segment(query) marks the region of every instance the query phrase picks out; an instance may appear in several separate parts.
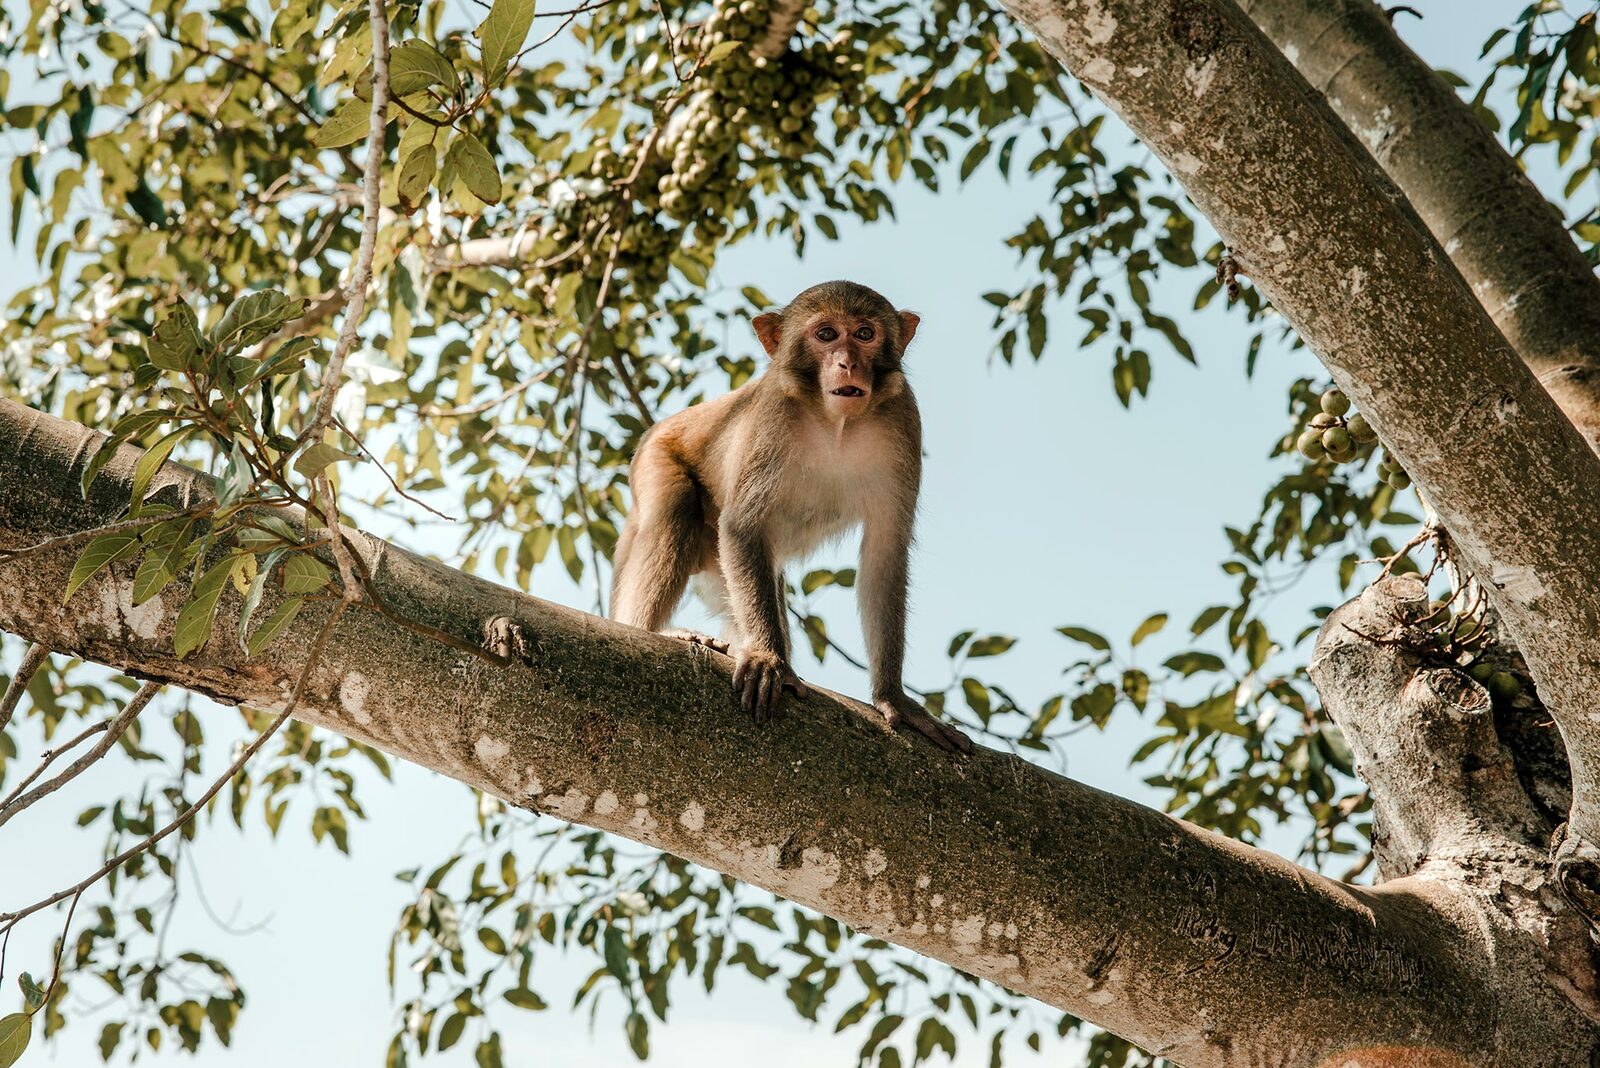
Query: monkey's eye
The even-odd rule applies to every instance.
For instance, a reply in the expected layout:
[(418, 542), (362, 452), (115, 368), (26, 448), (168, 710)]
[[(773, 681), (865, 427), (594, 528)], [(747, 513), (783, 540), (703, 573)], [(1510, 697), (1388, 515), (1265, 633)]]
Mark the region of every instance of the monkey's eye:
[(854, 336), (862, 341), (870, 341), (874, 336), (874, 329), (869, 325), (864, 325), (856, 330)]
[(821, 341), (826, 343), (836, 340), (839, 336), (837, 330), (830, 326), (823, 326), (816, 331), (816, 337)]

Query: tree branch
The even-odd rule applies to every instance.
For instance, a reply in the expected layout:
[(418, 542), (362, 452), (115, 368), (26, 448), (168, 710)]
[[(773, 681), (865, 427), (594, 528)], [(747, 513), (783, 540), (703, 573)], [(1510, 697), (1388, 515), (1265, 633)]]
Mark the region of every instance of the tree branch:
[(1600, 684), (1600, 522), (1600, 459), (1522, 363), (1404, 199), (1326, 105), (1232, 0), (1177, 0), (1163, 5), (1134, 0), (1006, 0), (1006, 6), (1123, 118), (1172, 171), (1230, 248), (1240, 251), (1254, 280), (1375, 426), (1438, 513), (1467, 565), (1485, 584), (1563, 734), (1575, 776), (1569, 834), (1600, 843), (1600, 722), (1590, 716)]
[(346, 316), (324, 375), (314, 417), (300, 435), (302, 441), (316, 441), (331, 421), (334, 402), (342, 384), (345, 360), (358, 338), (358, 329), (365, 310), (366, 292), (370, 283), (381, 204), (381, 183), (384, 158), (384, 137), (388, 119), (389, 87), (389, 57), (388, 24), (384, 0), (368, 0), (372, 42), (372, 100), (363, 176), (363, 229), (352, 277), (345, 292)]
[(37, 670), (49, 657), (51, 649), (35, 641), (27, 649), (15, 673), (11, 678), (3, 696), (0, 696), (0, 731), (8, 726), (21, 699)]
[(1574, 244), (1559, 214), (1459, 95), (1393, 31), (1390, 15), (1371, 0), (1241, 0), (1241, 6), (1322, 94), (1404, 192), (1508, 340), (1587, 439), (1600, 449), (1600, 280)]
[[(1345, 885), (993, 750), (954, 760), (918, 740), (884, 733), (862, 704), (817, 691), (760, 730), (737, 708), (724, 657), (510, 591), (359, 534), (350, 543), (385, 603), (441, 632), (480, 639), (487, 620), (514, 616), (526, 639), (526, 661), (500, 667), (366, 613), (349, 613), (305, 679), (295, 714), (518, 804), (665, 849), (1082, 1016), (1187, 1065), (1223, 1065), (1262, 1059), (1295, 1066), (1402, 1041), (1447, 1051), (1474, 1064), (1523, 1065), (1588, 1055), (1587, 1022), (1545, 976), (1534, 942), (1479, 893), (1436, 880), (1395, 880), (1376, 890)], [(133, 569), (113, 565), (63, 606), (59, 595), (76, 554), (62, 550), (0, 565), (0, 627), (139, 675), (259, 708), (282, 709), (327, 611), (309, 603), (281, 639), (252, 660), (231, 639), (240, 605), (225, 593), (212, 641), (184, 661), (172, 655), (173, 616), (187, 594), (179, 582), (135, 610), (128, 597)], [(139, 451), (122, 448), (79, 501), (76, 466), (89, 430), (0, 401), (0, 546), (33, 543), (118, 513)], [(153, 484), (207, 486), (202, 477), (169, 463)], [(1519, 977), (1512, 991), (1495, 986), (1508, 971)]]
[[(104, 735), (89, 752), (78, 758), (63, 771), (32, 790), (17, 796), (7, 797), (0, 807), (0, 827), (16, 815), (57, 790), (86, 770), (106, 754), (159, 691), (162, 684), (148, 682), (143, 684), (129, 700), (121, 711), (106, 724)], [(50, 763), (47, 758), (41, 767)]]

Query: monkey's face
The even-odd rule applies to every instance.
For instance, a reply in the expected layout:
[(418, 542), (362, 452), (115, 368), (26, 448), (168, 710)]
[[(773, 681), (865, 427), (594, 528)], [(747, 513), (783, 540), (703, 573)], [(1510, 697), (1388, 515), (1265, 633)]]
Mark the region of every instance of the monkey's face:
[(800, 326), (799, 345), (803, 348), (805, 364), (815, 369), (817, 387), (826, 410), (830, 416), (841, 419), (862, 415), (871, 407), (882, 379), (898, 369), (892, 356), (884, 324), (875, 317), (865, 317), (834, 310), (825, 310), (808, 317)]
[(819, 405), (827, 419), (839, 421), (862, 415), (905, 389), (900, 367), (901, 355), (915, 333), (920, 319), (912, 312), (898, 311), (880, 294), (856, 283), (834, 282), (815, 287), (800, 295), (784, 312), (770, 312), (754, 317), (753, 326), (792, 395)]

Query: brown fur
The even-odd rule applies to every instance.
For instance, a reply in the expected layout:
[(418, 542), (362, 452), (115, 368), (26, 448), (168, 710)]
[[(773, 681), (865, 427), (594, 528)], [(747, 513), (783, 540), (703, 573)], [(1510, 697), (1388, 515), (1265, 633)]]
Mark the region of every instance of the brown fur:
[[(919, 323), (917, 315), (898, 311), (874, 290), (849, 282), (831, 282), (808, 289), (781, 311), (757, 316), (752, 324), (772, 360), (768, 371), (728, 395), (686, 410), (654, 427), (641, 442), (631, 467), (635, 506), (617, 547), (611, 611), (616, 620), (655, 631), (665, 627), (692, 577), (711, 610), (729, 618), (728, 636), (736, 652), (735, 688), (759, 719), (771, 714), (783, 685), (801, 689), (789, 666), (789, 637), (783, 597), (782, 566), (858, 525), (864, 528), (858, 592), (872, 675), (874, 703), (891, 723), (926, 713), (904, 696), (902, 684), (907, 562), (920, 479), (921, 429), (915, 400), (901, 370), (901, 358)], [(941, 724), (911, 723), (947, 747), (966, 742)]]

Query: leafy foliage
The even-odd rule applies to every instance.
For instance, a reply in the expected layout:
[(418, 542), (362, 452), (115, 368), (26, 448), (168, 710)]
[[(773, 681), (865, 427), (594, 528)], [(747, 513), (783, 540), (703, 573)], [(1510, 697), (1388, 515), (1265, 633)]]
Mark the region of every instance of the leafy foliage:
[[(718, 255), (755, 234), (805, 244), (837, 236), (839, 218), (886, 219), (908, 186), (945, 191), (985, 169), (1047, 181), (1051, 202), (1009, 238), (1025, 280), (987, 293), (1000, 360), (1044, 359), (1054, 330), (1105, 356), (1121, 404), (1146, 396), (1165, 353), (1196, 361), (1170, 294), (1188, 285), (1195, 310), (1223, 295), (1245, 325), (1247, 371), (1284, 332), (1167, 176), (1107, 149), (1116, 124), (997, 9), (960, 2), (819, 4), (788, 28), (780, 4), (609, 0), (548, 18), (520, 0), (493, 0), (470, 26), (436, 0), (391, 4), (390, 92), (374, 282), (343, 384), (323, 380), (358, 252), (363, 207), (358, 161), (371, 119), (373, 37), (365, 5), (286, 0), (250, 7), (170, 0), (147, 8), (42, 2), (0, 18), (12, 240), (32, 218), (42, 281), (16, 294), (0, 331), (0, 390), (109, 433), (81, 473), (85, 495), (122, 445), (139, 446), (123, 523), (83, 545), (66, 597), (108, 566), (131, 571), (135, 602), (171, 601), (179, 656), (222, 639), (262, 656), (297, 614), (346, 592), (323, 518), (451, 513), (455, 564), (528, 588), (537, 569), (555, 567), (597, 590), (627, 504), (625, 462), (653, 418), (749, 379), (757, 365), (737, 323), (772, 303), (759, 289), (714, 290)], [(797, 1015), (861, 1035), (860, 1059), (889, 1068), (982, 1044), (1079, 1031), (1080, 1022), (674, 859), (482, 801), (474, 841), (454, 855), (401, 875), (416, 895), (397, 920), (389, 980), (405, 1007), (388, 1049), (391, 1066), (468, 1042), (485, 1068), (503, 1062), (496, 1019), (565, 1006), (533, 967), (542, 953), (585, 954), (595, 963), (569, 1008), (611, 1000), (629, 1046), (643, 1059), (680, 983), (714, 984), (731, 967), (783, 990)], [(1309, 378), (1291, 386), (1281, 439), (1262, 444), (1281, 464), (1256, 516), (1225, 531), (1236, 596), (1184, 623), (1157, 609), (1123, 641), (1071, 620), (1060, 626), (1061, 692), (1025, 708), (1001, 680), (1017, 637), (964, 632), (951, 638), (948, 679), (919, 692), (929, 707), (997, 743), (1051, 761), (1072, 733), (1133, 717), (1149, 735), (1134, 757), (1176, 814), (1248, 841), (1279, 821), (1306, 828), (1307, 861), (1366, 854), (1369, 802), (1303, 671), (1313, 620), (1278, 634), (1264, 612), (1273, 594), (1310, 572), (1348, 592), (1363, 558), (1416, 570), (1403, 482), (1350, 410)], [(199, 951), (166, 948), (158, 911), (177, 902), (179, 854), (204, 821), (126, 866), (74, 939), (49, 999), (0, 1020), (0, 1066), (27, 1044), (35, 1012), (52, 1035), (68, 988), (93, 983), (115, 995), (99, 1037), (102, 1056), (228, 1040), (246, 998), (225, 964)], [(1517, 113), (1504, 122), (1490, 78), (1472, 104), (1519, 152), (1553, 154), (1591, 260), (1600, 261), (1600, 214), (1577, 197), (1599, 168), (1600, 69), (1593, 4), (1532, 4), (1485, 46), (1516, 82)], [(275, 836), (294, 805), (313, 837), (345, 852), (360, 808), (352, 760), (389, 772), (379, 752), (292, 724), (272, 758), (233, 778), (224, 814), (240, 827), (255, 809)], [(186, 702), (161, 705), (177, 751), (133, 725), (119, 749), (150, 768), (145, 790), (85, 810), (82, 833), (105, 833), (108, 855), (186, 805), (206, 736)], [(26, 711), (0, 738), (0, 777), (10, 772), (20, 730), (51, 739), (67, 721), (103, 715), (124, 689), (73, 663), (37, 675)], [(852, 656), (828, 634), (826, 591), (854, 585), (854, 570), (817, 568), (795, 582), (790, 603), (817, 658)], [(158, 474), (168, 456), (207, 466), (220, 479), (217, 505), (195, 508)], [(1088, 1065), (1153, 1064), (1126, 1043), (1085, 1029)], [(212, 634), (217, 604), (232, 596), (244, 607), (238, 635)], [(339, 388), (334, 427), (307, 437), (318, 395)], [(277, 514), (291, 503), (307, 508), (307, 530)], [(1470, 609), (1440, 610), (1451, 636)]]

